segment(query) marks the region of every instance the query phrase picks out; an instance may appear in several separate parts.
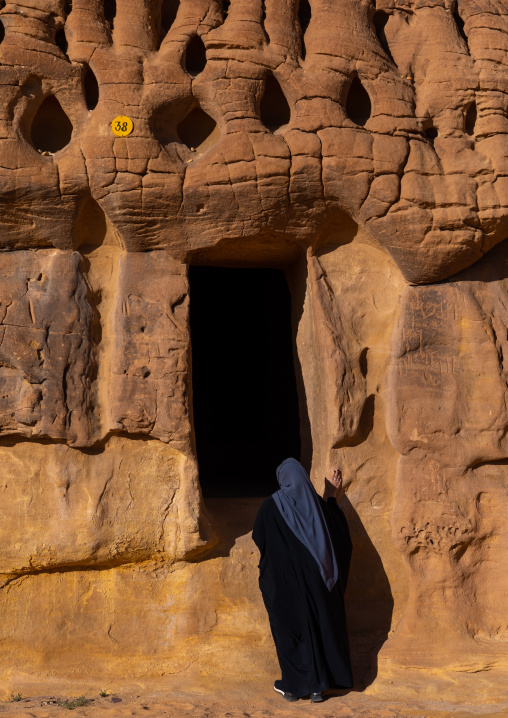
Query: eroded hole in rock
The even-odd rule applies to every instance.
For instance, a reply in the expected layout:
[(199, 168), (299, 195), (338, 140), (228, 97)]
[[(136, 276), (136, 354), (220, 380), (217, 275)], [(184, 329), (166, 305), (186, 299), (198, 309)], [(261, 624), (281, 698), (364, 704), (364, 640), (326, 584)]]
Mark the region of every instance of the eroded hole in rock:
[(97, 106), (99, 99), (99, 86), (95, 75), (91, 68), (87, 66), (87, 68), (83, 80), (83, 87), (86, 105), (88, 110), (92, 110)]
[(424, 135), (429, 142), (433, 145), (434, 145), (434, 141), (438, 136), (438, 131), (436, 127), (432, 125), (430, 125), (424, 129)]
[(65, 4), (64, 5), (64, 12), (66, 16), (66, 17), (71, 13), (72, 9), (72, 1), (70, 0), (66, 0)]
[(0, 43), (4, 40), (5, 36), (5, 28), (1, 20), (0, 21)]
[(359, 359), (360, 370), (362, 375), (364, 378), (367, 376), (368, 364), (368, 357), (367, 359), (368, 351), (368, 346), (361, 351)]
[(193, 417), (201, 486), (205, 496), (261, 496), (270, 494), (277, 489), (275, 470), (280, 461), (290, 456), (300, 458), (300, 442), (298, 404), (293, 359), (290, 294), (283, 271), (276, 269), (238, 269), (202, 267), (190, 267), (190, 319), (192, 350), (192, 373)]
[(389, 46), (386, 36), (385, 29), (387, 23), (389, 19), (389, 15), (383, 11), (377, 11), (373, 17), (373, 22), (377, 38), (384, 51), (393, 63), (394, 61)]
[(206, 51), (205, 46), (201, 38), (197, 35), (194, 35), (190, 41), (185, 51), (185, 57), (184, 62), (186, 71), (192, 76), (194, 77), (203, 71), (206, 65)]
[(476, 102), (473, 101), (467, 108), (465, 113), (464, 120), (464, 124), (465, 132), (470, 136), (474, 136), (477, 118), (477, 107)]
[(55, 43), (65, 56), (67, 57), (68, 43), (65, 32), (63, 27), (56, 32), (55, 37)]
[(179, 5), (179, 0), (163, 0), (161, 7), (159, 37), (159, 44), (161, 43), (169, 31), (175, 21)]
[(300, 0), (298, 4), (298, 18), (301, 30), (301, 54), (303, 60), (306, 56), (305, 33), (310, 23), (311, 17), (311, 8), (309, 0)]
[(220, 132), (218, 127), (213, 119), (199, 107), (195, 107), (177, 126), (177, 134), (182, 143), (186, 144), (190, 149), (199, 153), (203, 153), (217, 142), (220, 136)]
[(73, 127), (71, 122), (58, 101), (55, 96), (50, 95), (44, 100), (38, 110), (33, 120), (31, 128), (31, 139), (34, 146), (37, 150), (43, 153), (45, 152), (54, 153), (64, 148), (70, 141)]
[(280, 85), (274, 76), (270, 71), (266, 77), (264, 92), (260, 104), (260, 114), (261, 120), (266, 127), (272, 132), (289, 123), (291, 114), (289, 105)]
[(370, 394), (367, 398), (363, 407), (359, 423), (359, 429), (358, 433), (359, 443), (366, 440), (373, 430), (374, 420), (375, 396)]
[(222, 0), (222, 11), (223, 21), (227, 18), (229, 10), (230, 4), (230, 0)]
[(89, 195), (82, 199), (74, 227), (73, 238), (73, 250), (79, 250), (82, 254), (87, 254), (103, 244), (106, 236), (107, 228), (106, 220), (104, 212), (93, 197)]
[(30, 75), (26, 80), (21, 87), (21, 91), (24, 96), (29, 97), (34, 97), (42, 93), (42, 81), (38, 76)]
[(368, 93), (361, 82), (359, 77), (355, 75), (349, 88), (346, 101), (346, 112), (349, 118), (356, 124), (363, 127), (369, 119), (372, 111), (371, 101)]
[(104, 0), (103, 9), (104, 14), (104, 18), (109, 25), (111, 31), (113, 30), (114, 24), (114, 20), (116, 16), (116, 0)]

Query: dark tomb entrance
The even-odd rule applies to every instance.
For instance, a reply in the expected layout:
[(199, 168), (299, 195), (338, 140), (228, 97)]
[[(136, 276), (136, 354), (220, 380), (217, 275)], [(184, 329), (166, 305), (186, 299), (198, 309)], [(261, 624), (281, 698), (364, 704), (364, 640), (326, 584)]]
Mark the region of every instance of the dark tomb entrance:
[(190, 316), (192, 351), (193, 416), (201, 486), (205, 497), (242, 497), (267, 496), (278, 488), (275, 476), (276, 465), (289, 456), (300, 458), (300, 435), (296, 383), (294, 370), (291, 319), (291, 299), (284, 272), (278, 269), (200, 267), (190, 267)]

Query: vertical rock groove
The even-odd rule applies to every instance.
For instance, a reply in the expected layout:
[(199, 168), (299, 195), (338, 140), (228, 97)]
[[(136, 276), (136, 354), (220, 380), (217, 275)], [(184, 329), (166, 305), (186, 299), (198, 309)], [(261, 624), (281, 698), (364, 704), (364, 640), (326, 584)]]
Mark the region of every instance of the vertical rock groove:
[(298, 19), (300, 27), (301, 55), (304, 60), (306, 56), (305, 34), (308, 27), (310, 23), (312, 14), (310, 5), (309, 0), (299, 0), (298, 5)]
[(159, 25), (159, 47), (171, 28), (176, 18), (180, 2), (177, 0), (163, 0), (161, 6)]
[(477, 117), (477, 107), (476, 102), (473, 101), (466, 109), (464, 121), (465, 132), (470, 136), (474, 136), (475, 132)]
[(114, 21), (116, 16), (117, 8), (116, 4), (116, 0), (103, 0), (103, 6), (104, 18), (108, 24), (111, 31), (114, 29)]
[(68, 44), (66, 36), (65, 29), (61, 28), (56, 32), (55, 37), (55, 43), (57, 46), (63, 53), (68, 60), (67, 52), (68, 48)]
[(387, 23), (389, 19), (389, 15), (385, 12), (380, 10), (381, 11), (376, 11), (373, 17), (373, 22), (377, 37), (384, 51), (393, 63), (394, 62), (385, 33), (385, 28)]

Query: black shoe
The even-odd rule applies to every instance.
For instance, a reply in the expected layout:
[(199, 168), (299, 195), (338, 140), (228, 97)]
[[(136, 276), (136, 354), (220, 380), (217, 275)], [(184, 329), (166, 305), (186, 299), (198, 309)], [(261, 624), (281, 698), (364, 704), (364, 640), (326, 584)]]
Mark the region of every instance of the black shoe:
[(295, 696), (290, 693), (284, 692), (281, 687), (281, 685), (282, 681), (278, 680), (277, 679), (274, 683), (274, 690), (278, 693), (282, 695), (286, 701), (291, 702), (295, 702), (299, 700), (298, 697)]
[(311, 702), (314, 703), (323, 702), (324, 700), (322, 693), (312, 693), (310, 697)]

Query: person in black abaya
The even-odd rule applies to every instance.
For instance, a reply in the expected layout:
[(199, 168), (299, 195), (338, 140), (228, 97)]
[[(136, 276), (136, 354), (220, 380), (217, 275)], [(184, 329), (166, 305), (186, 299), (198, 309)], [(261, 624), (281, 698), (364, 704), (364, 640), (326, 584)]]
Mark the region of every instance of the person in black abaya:
[(276, 681), (273, 688), (291, 702), (309, 694), (313, 702), (323, 701), (322, 693), (329, 688), (351, 688), (353, 684), (344, 603), (344, 598), (350, 563), (352, 546), (347, 522), (335, 499), (342, 482), (340, 471), (334, 471), (331, 480), (325, 479), (324, 499), (317, 494), (306, 471), (298, 461), (290, 457), (277, 467), (277, 479), (281, 489), (263, 502), (255, 521), (252, 538), (260, 551), (259, 585), (267, 612), (283, 679)]

